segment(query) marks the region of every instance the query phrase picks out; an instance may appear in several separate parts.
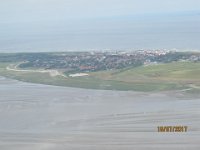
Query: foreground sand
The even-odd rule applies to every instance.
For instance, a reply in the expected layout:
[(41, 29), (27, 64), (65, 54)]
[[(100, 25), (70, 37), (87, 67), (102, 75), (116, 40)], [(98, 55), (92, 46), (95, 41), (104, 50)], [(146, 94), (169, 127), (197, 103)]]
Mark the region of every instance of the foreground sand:
[[(196, 150), (200, 149), (200, 99), (196, 97), (188, 97), (179, 92), (157, 93), (147, 93), (127, 92), (79, 89), (59, 87), (25, 83), (3, 78), (0, 78), (0, 149), (3, 150), (90, 150), (151, 150), (159, 149), (165, 150), (184, 150)], [(157, 127), (163, 125), (184, 125), (188, 126), (188, 132), (184, 133), (157, 133)]]

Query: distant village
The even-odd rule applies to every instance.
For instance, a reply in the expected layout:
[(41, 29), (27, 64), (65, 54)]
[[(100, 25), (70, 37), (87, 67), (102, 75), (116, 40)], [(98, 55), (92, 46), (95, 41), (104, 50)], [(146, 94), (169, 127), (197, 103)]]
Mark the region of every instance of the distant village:
[(200, 61), (200, 53), (188, 52), (178, 52), (163, 50), (140, 50), (136, 51), (117, 51), (99, 52), (93, 51), (95, 52), (74, 52), (52, 53), (30, 53), (18, 54), (5, 57), (0, 56), (0, 61), (8, 59), (24, 62), (17, 67), (24, 68), (33, 68), (54, 69), (58, 69), (68, 73), (75, 72), (87, 72), (104, 70), (121, 69), (131, 67), (135, 67), (143, 65), (151, 65), (159, 63), (167, 63), (175, 61), (191, 61), (195, 62)]

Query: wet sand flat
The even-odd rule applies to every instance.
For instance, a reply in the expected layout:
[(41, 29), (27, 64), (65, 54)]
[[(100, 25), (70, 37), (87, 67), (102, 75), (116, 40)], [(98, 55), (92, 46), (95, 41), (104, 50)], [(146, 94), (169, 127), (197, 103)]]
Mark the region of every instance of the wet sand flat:
[[(5, 150), (64, 150), (68, 149), (73, 150), (138, 150), (153, 150), (157, 149), (168, 150), (174, 150), (185, 149), (196, 150), (200, 149), (200, 99), (196, 97), (186, 97), (180, 92), (145, 93), (128, 91), (124, 92), (116, 91), (94, 90), (60, 87), (26, 83), (0, 77), (0, 149)], [(157, 133), (157, 126), (164, 126), (179, 125), (188, 126), (188, 132), (182, 133)]]

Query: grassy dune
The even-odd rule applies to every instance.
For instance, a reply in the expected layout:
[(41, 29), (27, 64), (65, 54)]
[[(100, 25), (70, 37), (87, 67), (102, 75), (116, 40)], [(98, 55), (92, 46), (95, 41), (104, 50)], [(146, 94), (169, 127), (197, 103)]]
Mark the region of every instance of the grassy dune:
[(147, 66), (143, 66), (135, 68), (131, 68), (122, 70), (102, 71), (89, 73), (89, 76), (81, 77), (65, 77), (59, 76), (53, 77), (46, 73), (41, 73), (37, 72), (33, 73), (29, 72), (18, 72), (14, 71), (6, 70), (6, 67), (10, 64), (0, 64), (0, 75), (19, 80), (29, 82), (47, 84), (51, 85), (64, 86), (85, 88), (94, 89), (119, 90), (124, 90), (147, 91), (154, 91), (177, 90), (182, 90), (186, 89), (190, 92), (198, 92), (200, 87), (200, 63), (184, 62), (173, 62), (173, 63), (153, 65)]
[(198, 84), (199, 86), (200, 76), (200, 63), (184, 62), (173, 62), (175, 63), (163, 64), (148, 66), (146, 66), (135, 68), (122, 72), (114, 74), (113, 75), (112, 79), (120, 81), (135, 82), (139, 81), (142, 82), (166, 82), (171, 83), (169, 82), (181, 83), (185, 83)]

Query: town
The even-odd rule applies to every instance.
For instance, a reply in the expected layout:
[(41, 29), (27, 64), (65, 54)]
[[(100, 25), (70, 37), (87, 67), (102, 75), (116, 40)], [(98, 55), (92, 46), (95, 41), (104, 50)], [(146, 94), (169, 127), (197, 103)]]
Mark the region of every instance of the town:
[(140, 50), (136, 51), (110, 51), (102, 52), (98, 51), (90, 52), (71, 52), (49, 53), (33, 53), (15, 54), (4, 56), (6, 55), (1, 55), (0, 60), (2, 62), (10, 61), (21, 62), (18, 67), (24, 69), (29, 68), (54, 69), (60, 70), (67, 73), (78, 72), (88, 72), (105, 70), (122, 69), (132, 67), (137, 67), (143, 65), (150, 65), (160, 63), (167, 63), (175, 61), (190, 61), (195, 62), (200, 61), (200, 53), (190, 52), (181, 52), (162, 50)]

